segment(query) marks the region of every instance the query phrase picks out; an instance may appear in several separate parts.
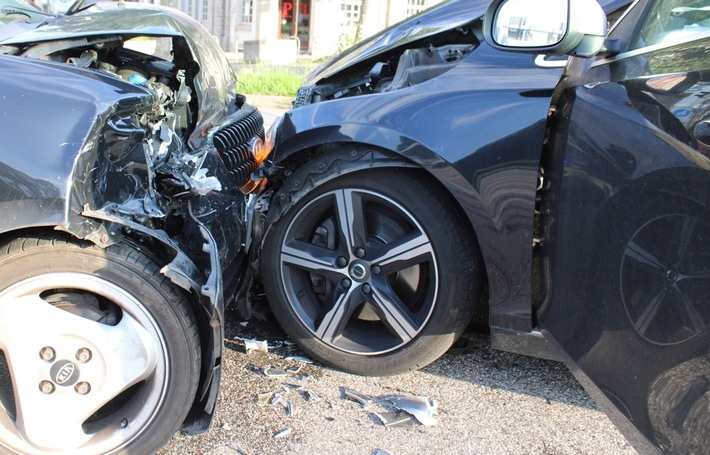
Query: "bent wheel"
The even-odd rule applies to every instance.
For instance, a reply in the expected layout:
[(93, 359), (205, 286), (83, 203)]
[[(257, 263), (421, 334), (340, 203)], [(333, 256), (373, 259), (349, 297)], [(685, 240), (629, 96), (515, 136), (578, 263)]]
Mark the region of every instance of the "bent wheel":
[(273, 226), (265, 242), (262, 274), (268, 299), (277, 318), (286, 332), (313, 357), (325, 363), (350, 372), (375, 375), (390, 374), (423, 367), (445, 352), (469, 321), (473, 310), (473, 297), (478, 281), (475, 259), (478, 255), (464, 225), (445, 196), (435, 189), (422, 183), (413, 173), (388, 170), (368, 170), (330, 180), (304, 196)]
[(194, 398), (199, 372), (199, 343), (194, 320), (184, 296), (159, 274), (159, 267), (148, 258), (130, 247), (119, 245), (103, 250), (49, 237), (16, 239), (4, 246), (0, 261), (3, 273), (0, 279), (0, 384), (0, 452), (31, 454), (54, 452), (84, 454), (127, 452), (151, 453), (159, 449), (180, 426)]

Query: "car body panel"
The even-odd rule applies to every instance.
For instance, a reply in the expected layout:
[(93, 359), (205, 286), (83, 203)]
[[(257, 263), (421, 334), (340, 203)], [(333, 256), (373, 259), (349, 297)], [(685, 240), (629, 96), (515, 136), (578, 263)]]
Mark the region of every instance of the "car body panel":
[[(451, 38), (434, 32), (418, 43), (410, 32), (420, 26), (417, 17), (334, 59), (315, 70), (298, 93), (294, 106), (277, 125), (275, 162), (287, 168), (313, 156), (322, 161), (332, 145), (338, 150), (354, 145), (379, 152), (378, 159), (389, 154), (392, 166), (422, 167), (456, 199), (477, 237), (488, 277), (492, 345), (497, 348), (563, 360), (639, 452), (704, 453), (710, 445), (710, 345), (708, 292), (710, 288), (710, 250), (706, 238), (710, 228), (710, 104), (707, 100), (710, 83), (710, 31), (706, 21), (686, 27), (680, 15), (693, 14), (698, 22), (707, 16), (707, 3), (636, 1), (608, 36), (607, 47), (597, 59), (572, 58), (561, 81), (557, 70), (540, 66), (534, 55), (507, 53), (493, 49), (478, 39), (479, 23), (454, 20), (457, 30), (469, 29), (477, 39)], [(407, 46), (421, 47), (421, 57), (458, 43), (460, 53), (444, 69), (413, 83), (388, 87), (398, 76), (383, 72)], [(638, 39), (640, 22), (654, 4), (665, 9), (671, 20), (654, 40)], [(406, 46), (390, 46), (401, 35)], [(653, 15), (648, 23), (664, 24)], [(378, 62), (376, 46), (383, 50)]]
[[(533, 329), (532, 309), (533, 225), (540, 158), (552, 91), (561, 74), (561, 66), (543, 64), (534, 56), (501, 52), (487, 45), (480, 34), (482, 17), (488, 2), (451, 1), (440, 4), (424, 13), (387, 29), (319, 66), (307, 78), (297, 96), (294, 109), (287, 112), (275, 134), (276, 149), (274, 159), (277, 164), (287, 162), (291, 156), (327, 143), (356, 144), (388, 151), (427, 170), (455, 197), (476, 233), (488, 276), (490, 321), (493, 331), (529, 334)], [(444, 64), (444, 70), (415, 84), (365, 93), (378, 83), (366, 73), (379, 62), (396, 60), (404, 49), (426, 48), (430, 40), (445, 49), (447, 45), (471, 46), (464, 55)], [(629, 2), (616, 0), (601, 2), (609, 13), (616, 12)], [(348, 85), (356, 95), (334, 93), (338, 84)], [(536, 343), (524, 348), (549, 357)], [(492, 342), (506, 344), (509, 340), (495, 336)], [(328, 96), (320, 101), (318, 93), (324, 89)]]

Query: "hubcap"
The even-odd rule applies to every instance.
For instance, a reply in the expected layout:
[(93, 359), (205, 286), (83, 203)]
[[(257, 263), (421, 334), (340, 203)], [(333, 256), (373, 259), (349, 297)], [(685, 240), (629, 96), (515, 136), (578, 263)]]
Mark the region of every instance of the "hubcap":
[(369, 267), (366, 262), (362, 261), (355, 261), (350, 267), (349, 272), (350, 276), (353, 280), (358, 282), (362, 282), (366, 281), (369, 277), (370, 272), (369, 271)]
[(437, 297), (439, 277), (433, 247), (424, 229), (409, 211), (389, 197), (367, 190), (339, 189), (320, 196), (307, 204), (295, 215), (287, 229), (280, 256), (282, 283), (289, 303), (303, 324), (320, 340), (337, 349), (355, 354), (370, 355), (390, 352), (412, 342), (423, 329), (432, 314)]
[[(11, 451), (30, 454), (58, 451), (70, 451), (77, 454), (106, 453), (121, 447), (140, 434), (153, 419), (157, 409), (164, 398), (167, 361), (162, 337), (155, 323), (139, 301), (119, 287), (98, 277), (72, 273), (46, 274), (22, 281), (0, 293), (0, 348), (6, 360), (0, 363), (0, 379), (7, 383), (0, 386), (0, 450), (4, 445)], [(121, 429), (122, 419), (128, 422), (127, 428)], [(71, 282), (72, 289), (65, 288)]]

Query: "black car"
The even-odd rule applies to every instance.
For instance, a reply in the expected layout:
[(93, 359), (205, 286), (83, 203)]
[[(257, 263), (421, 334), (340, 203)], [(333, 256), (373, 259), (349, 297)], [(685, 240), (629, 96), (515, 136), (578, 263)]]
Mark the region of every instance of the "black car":
[(261, 114), (236, 93), (236, 78), (223, 52), (202, 26), (182, 13), (145, 5), (115, 3), (94, 5), (65, 16), (4, 25), (0, 31), (0, 268), (0, 453), (145, 454), (157, 451), (178, 428), (194, 435), (209, 428), (219, 391), (225, 301), (238, 300), (248, 287), (249, 214), (264, 181), (251, 176), (267, 154)]
[[(317, 69), (298, 93), (296, 104), (269, 134), (275, 138), (274, 192), (266, 215), (261, 268), (271, 306), (287, 332), (311, 355), (328, 364), (361, 374), (385, 374), (421, 367), (443, 353), (468, 322), (477, 304), (487, 306), (492, 345), (500, 349), (564, 361), (640, 453), (706, 453), (710, 444), (710, 159), (710, 1), (706, 0), (636, 0), (605, 37), (605, 16), (593, 1), (567, 0), (540, 3), (523, 0), (494, 0), (483, 21), (465, 22), (462, 3), (450, 2), (385, 33)], [(559, 83), (548, 85), (555, 75), (533, 65), (541, 54), (573, 55)]]
[[(551, 97), (566, 61), (564, 57), (505, 53), (485, 43), (482, 18), (490, 0), (450, 0), (369, 38), (313, 69), (298, 92), (293, 106), (273, 128), (276, 171), (269, 188), (276, 194), (268, 200), (264, 230), (260, 267), (270, 305), (285, 330), (311, 355), (327, 364), (359, 374), (390, 374), (421, 368), (441, 356), (468, 325), (475, 311), (491, 327), (494, 346), (503, 348), (525, 337), (525, 353), (545, 354), (546, 344), (535, 330), (535, 310), (541, 299), (535, 277), (537, 189), (545, 179), (539, 167)], [(609, 22), (615, 20), (630, 2), (604, 0)]]

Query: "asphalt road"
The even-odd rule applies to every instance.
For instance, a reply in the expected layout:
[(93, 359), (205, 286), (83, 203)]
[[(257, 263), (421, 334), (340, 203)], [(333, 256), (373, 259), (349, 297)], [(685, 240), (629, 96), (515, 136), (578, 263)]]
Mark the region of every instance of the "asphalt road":
[[(371, 378), (350, 375), (315, 364), (306, 364), (286, 358), (301, 354), (274, 323), (251, 321), (244, 327), (232, 316), (228, 324), (223, 379), (218, 411), (209, 432), (195, 437), (176, 435), (160, 455), (195, 454), (394, 454), (631, 454), (635, 452), (562, 364), (492, 350), (486, 334), (467, 333), (459, 347), (421, 371), (393, 377)], [(434, 426), (426, 426), (405, 417), (403, 427), (384, 426), (379, 416), (392, 416), (395, 410), (386, 397), (395, 396), (422, 396), (437, 403)], [(267, 340), (270, 352), (246, 352), (244, 343), (239, 338)], [(365, 406), (346, 398), (346, 389), (368, 396), (372, 401)], [(266, 399), (272, 394), (269, 402), (259, 404), (259, 398)], [(267, 376), (264, 371), (286, 376)]]

